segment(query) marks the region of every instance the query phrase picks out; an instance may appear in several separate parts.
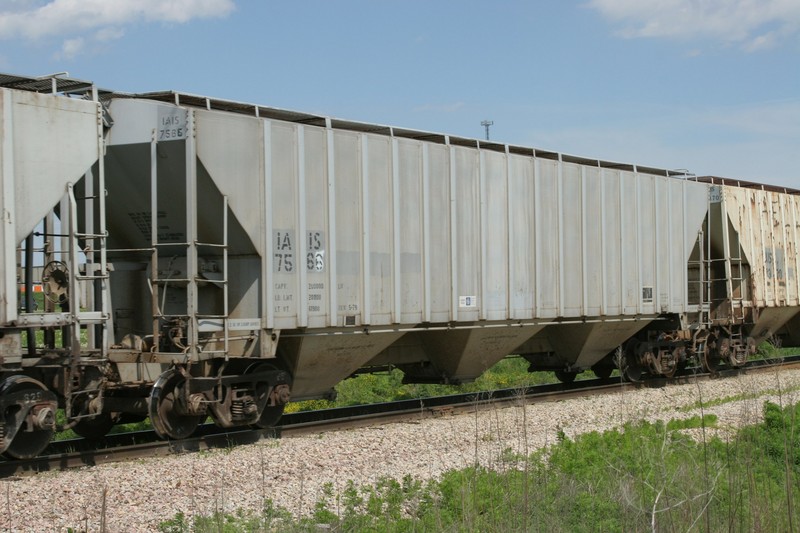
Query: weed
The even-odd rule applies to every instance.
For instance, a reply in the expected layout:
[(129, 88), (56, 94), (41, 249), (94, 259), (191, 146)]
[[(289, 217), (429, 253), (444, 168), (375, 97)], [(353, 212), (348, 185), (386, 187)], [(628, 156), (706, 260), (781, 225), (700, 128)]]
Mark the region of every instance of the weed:
[(706, 414), (702, 416), (695, 416), (685, 419), (674, 419), (667, 422), (667, 430), (672, 431), (705, 427), (715, 427), (718, 419), (716, 415), (712, 414)]
[(511, 447), (505, 447), (500, 454), (499, 460), (503, 463), (515, 464), (524, 462), (527, 459), (524, 455), (514, 451)]
[(779, 389), (767, 389), (754, 393), (743, 393), (710, 400), (699, 400), (690, 404), (678, 408), (677, 411), (682, 412), (689, 412), (696, 409), (712, 407), (746, 400), (752, 400), (767, 395), (777, 395), (800, 390), (800, 386), (792, 386)]
[(338, 495), (331, 484), (325, 486), (309, 517), (294, 519), (288, 511), (267, 501), (260, 516), (243, 512), (197, 517), (192, 524), (181, 513), (161, 524), (160, 531), (308, 531), (312, 530), (389, 532), (396, 531), (615, 531), (666, 530), (789, 531), (798, 522), (796, 497), (800, 489), (800, 433), (795, 428), (800, 406), (786, 408), (768, 402), (764, 407), (764, 423), (743, 429), (728, 442), (713, 437), (698, 443), (681, 432), (686, 429), (714, 426), (718, 421), (713, 415), (666, 422), (636, 422), (611, 431), (586, 433), (573, 439), (564, 434), (547, 450), (540, 450), (527, 457), (507, 448), (500, 453), (503, 463), (515, 462), (518, 467), (495, 471), (478, 465), (444, 473), (438, 480), (423, 482), (408, 476), (400, 480), (385, 477), (371, 486), (358, 486), (350, 480)]
[(183, 512), (178, 512), (174, 517), (168, 520), (161, 522), (158, 527), (158, 530), (163, 533), (187, 533), (193, 530), (190, 522), (186, 517)]
[(502, 360), (489, 369), (472, 383), (456, 385), (418, 384), (403, 384), (403, 373), (398, 369), (393, 369), (387, 372), (360, 375), (344, 380), (335, 387), (337, 401), (321, 400), (310, 400), (290, 403), (286, 407), (286, 413), (302, 411), (420, 398), (451, 394), (487, 391), (502, 388), (524, 388), (537, 385), (556, 382), (554, 375), (549, 372), (537, 372), (531, 373), (527, 370), (529, 363), (521, 357), (511, 357)]

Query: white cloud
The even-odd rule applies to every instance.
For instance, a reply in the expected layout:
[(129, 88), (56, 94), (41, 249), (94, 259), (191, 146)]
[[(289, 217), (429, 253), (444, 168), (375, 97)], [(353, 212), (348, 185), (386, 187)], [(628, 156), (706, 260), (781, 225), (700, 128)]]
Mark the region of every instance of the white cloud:
[(677, 38), (691, 40), (710, 38), (729, 44), (735, 44), (747, 51), (756, 51), (776, 46), (780, 41), (800, 32), (800, 3), (796, 0), (656, 0), (651, 1), (633, 0), (589, 0), (588, 6), (598, 11), (607, 18), (621, 24), (620, 35), (629, 38), (646, 37)]
[(121, 38), (125, 34), (124, 30), (118, 27), (106, 27), (108, 28), (103, 28), (97, 31), (94, 36), (95, 40), (99, 42), (105, 42)]
[(53, 0), (34, 9), (0, 12), (0, 36), (7, 38), (23, 37), (32, 39), (49, 36), (67, 35), (89, 30), (132, 23), (137, 21), (182, 23), (194, 18), (204, 18), (224, 16), (234, 8), (233, 0)]
[(124, 26), (139, 22), (184, 23), (196, 18), (211, 18), (225, 16), (234, 9), (234, 0), (53, 0), (49, 1), (33, 0), (12, 0), (0, 7), (0, 39), (21, 39), (35, 40), (54, 37), (64, 39), (60, 55), (64, 57), (73, 57), (88, 44), (86, 34), (92, 33), (91, 39), (101, 42), (119, 38), (124, 34)]
[(69, 39), (64, 41), (61, 51), (57, 55), (58, 58), (71, 59), (78, 55), (81, 52), (85, 45), (85, 39), (81, 37)]

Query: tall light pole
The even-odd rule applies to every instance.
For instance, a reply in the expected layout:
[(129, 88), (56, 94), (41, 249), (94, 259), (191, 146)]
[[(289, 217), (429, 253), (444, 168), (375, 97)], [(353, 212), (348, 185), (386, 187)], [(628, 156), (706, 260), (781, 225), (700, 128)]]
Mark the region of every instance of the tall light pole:
[(482, 127), (483, 125), (485, 129), (485, 134), (486, 140), (489, 140), (489, 129), (494, 123), (493, 121), (485, 120), (484, 119), (481, 123)]

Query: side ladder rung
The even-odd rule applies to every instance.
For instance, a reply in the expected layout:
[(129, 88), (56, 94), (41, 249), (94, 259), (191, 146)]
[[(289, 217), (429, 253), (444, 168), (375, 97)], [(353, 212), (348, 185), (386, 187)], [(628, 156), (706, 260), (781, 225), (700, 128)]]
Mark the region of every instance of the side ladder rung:
[(154, 243), (151, 243), (153, 247), (162, 247), (177, 246), (181, 246), (185, 247), (189, 246), (189, 243), (185, 242), (158, 242)]
[(84, 324), (100, 324), (104, 322), (107, 317), (100, 311), (93, 312), (81, 312), (76, 314), (76, 319), (79, 323)]
[(228, 280), (227, 279), (219, 280), (210, 279), (203, 277), (196, 277), (195, 280), (197, 282), (203, 282), (215, 284), (220, 285), (224, 285), (228, 284)]
[(80, 281), (83, 280), (92, 280), (107, 279), (110, 277), (106, 274), (103, 274), (99, 275), (80, 275), (76, 276), (76, 279)]

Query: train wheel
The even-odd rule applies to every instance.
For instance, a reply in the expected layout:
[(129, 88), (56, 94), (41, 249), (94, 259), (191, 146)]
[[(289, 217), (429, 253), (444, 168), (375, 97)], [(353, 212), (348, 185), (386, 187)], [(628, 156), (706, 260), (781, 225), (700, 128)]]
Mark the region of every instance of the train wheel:
[(93, 398), (83, 396), (79, 396), (73, 404), (72, 411), (74, 417), (80, 417), (72, 428), (75, 433), (80, 436), (87, 439), (100, 439), (107, 435), (114, 425), (119, 422), (120, 413), (99, 413), (89, 418), (90, 411), (88, 406)]
[(101, 439), (108, 434), (119, 419), (119, 415), (108, 413), (102, 413), (90, 418), (80, 419), (71, 429), (78, 435), (84, 438), (92, 440)]
[(637, 354), (639, 342), (635, 340), (627, 344), (624, 349), (618, 349), (616, 356), (618, 366), (623, 377), (626, 381), (633, 382), (641, 381), (644, 369), (639, 363)]
[(704, 351), (698, 354), (701, 360), (701, 364), (704, 370), (709, 373), (716, 373), (719, 367), (720, 361), (719, 355), (716, 349), (711, 349), (706, 347)]
[(185, 383), (185, 379), (178, 370), (172, 369), (163, 373), (156, 382), (151, 392), (149, 407), (149, 414), (154, 431), (162, 438), (178, 440), (188, 438), (205, 418), (205, 414), (189, 413), (181, 397), (182, 388)]
[(731, 342), (730, 338), (726, 337), (721, 337), (717, 342), (716, 348), (717, 356), (718, 361), (728, 361), (732, 356), (734, 358), (735, 350)]
[(643, 368), (635, 363), (631, 364), (627, 362), (622, 370), (623, 375), (627, 381), (632, 382), (637, 382), (641, 381), (643, 373)]
[(556, 370), (555, 373), (556, 378), (563, 383), (568, 384), (573, 383), (577, 376), (577, 372), (568, 371), (564, 370)]
[(611, 366), (596, 366), (598, 365), (592, 367), (592, 370), (596, 376), (600, 379), (606, 379), (610, 378), (613, 372), (614, 368)]
[[(49, 444), (55, 431), (55, 397), (42, 383), (29, 377), (16, 375), (8, 378), (0, 384), (0, 397), (19, 396), (26, 405), (34, 403), (25, 419), (3, 453), (7, 456), (14, 459), (28, 459), (39, 455)], [(12, 400), (7, 406), (3, 415), (6, 420), (15, 418), (20, 411), (20, 404)], [(48, 397), (52, 397), (52, 404), (48, 405)]]
[(259, 405), (263, 404), (261, 415), (258, 421), (251, 425), (254, 427), (264, 429), (272, 427), (276, 425), (280, 419), (287, 403), (292, 382), (289, 373), (274, 365), (269, 363), (253, 364), (246, 371), (247, 374), (267, 371), (280, 371), (281, 375), (270, 393), (268, 394), (269, 386), (260, 387), (257, 393), (257, 402)]
[(755, 339), (749, 336), (746, 339), (746, 357), (749, 358), (756, 355), (758, 351), (758, 346)]

